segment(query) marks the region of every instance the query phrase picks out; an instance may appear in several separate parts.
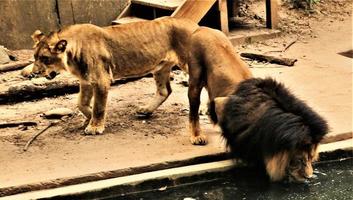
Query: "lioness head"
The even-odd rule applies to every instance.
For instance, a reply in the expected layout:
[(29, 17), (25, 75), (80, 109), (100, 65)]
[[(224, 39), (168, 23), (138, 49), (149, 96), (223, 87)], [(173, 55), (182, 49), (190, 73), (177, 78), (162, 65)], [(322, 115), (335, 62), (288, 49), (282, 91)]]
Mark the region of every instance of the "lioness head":
[(33, 68), (32, 73), (35, 74), (46, 77), (48, 79), (53, 79), (61, 70), (65, 70), (65, 60), (64, 62), (65, 55), (65, 51), (67, 44), (67, 40), (60, 40), (57, 33), (52, 33), (47, 36), (42, 33), (42, 32), (38, 30), (33, 33), (32, 38), (35, 44), (34, 46), (35, 50), (34, 56), (35, 60)]

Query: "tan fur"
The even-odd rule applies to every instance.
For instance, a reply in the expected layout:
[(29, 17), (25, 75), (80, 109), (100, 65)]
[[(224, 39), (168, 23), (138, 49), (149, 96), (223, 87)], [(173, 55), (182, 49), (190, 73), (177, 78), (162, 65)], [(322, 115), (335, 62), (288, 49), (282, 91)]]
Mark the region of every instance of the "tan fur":
[[(88, 24), (73, 25), (65, 28), (48, 36), (44, 36), (40, 31), (36, 31), (32, 37), (35, 43), (35, 60), (33, 72), (43, 75), (49, 78), (53, 78), (58, 71), (65, 70), (70, 72), (80, 79), (80, 89), (78, 107), (89, 121), (88, 125), (85, 130), (85, 134), (98, 134), (103, 132), (106, 106), (108, 91), (112, 79), (116, 79), (132, 77), (139, 77), (153, 72), (156, 81), (157, 91), (154, 99), (147, 105), (140, 108), (138, 112), (145, 115), (149, 115), (161, 104), (167, 99), (171, 92), (169, 80), (170, 68), (176, 65), (187, 71), (186, 63), (188, 59), (189, 42), (191, 35), (198, 27), (198, 25), (187, 20), (166, 17), (157, 20), (133, 23), (123, 25), (104, 27), (103, 28)], [(91, 109), (90, 104), (93, 97), (93, 108)]]
[(289, 153), (287, 152), (281, 152), (274, 155), (274, 156), (269, 158), (265, 158), (265, 164), (267, 172), (269, 176), (272, 181), (279, 181), (283, 179), (286, 174), (286, 170), (288, 166), (290, 159)]
[(225, 97), (234, 92), (237, 84), (244, 80), (253, 77), (247, 65), (236, 53), (234, 48), (231, 43), (223, 33), (217, 30), (205, 27), (201, 27), (193, 34), (192, 38), (190, 55), (190, 59), (188, 63), (189, 69), (189, 88), (188, 93), (190, 108), (189, 121), (190, 119), (190, 139), (192, 144), (199, 145), (203, 145), (207, 143), (206, 136), (201, 132), (198, 113), (200, 102), (200, 94), (203, 87), (206, 87), (209, 96), (209, 100), (212, 101), (218, 97)]
[(319, 145), (312, 145), (309, 151), (301, 150), (297, 149), (292, 152), (286, 152), (288, 151), (278, 153), (271, 157), (265, 159), (265, 163), (266, 169), (271, 181), (280, 181), (284, 179), (286, 175), (289, 175), (289, 180), (295, 182), (303, 182), (313, 176), (313, 170), (312, 163), (317, 160), (318, 156), (317, 147)]
[(229, 98), (230, 97), (218, 97), (214, 99), (215, 105), (216, 110), (215, 111), (219, 121), (222, 121), (222, 118), (224, 110), (225, 105), (227, 102)]

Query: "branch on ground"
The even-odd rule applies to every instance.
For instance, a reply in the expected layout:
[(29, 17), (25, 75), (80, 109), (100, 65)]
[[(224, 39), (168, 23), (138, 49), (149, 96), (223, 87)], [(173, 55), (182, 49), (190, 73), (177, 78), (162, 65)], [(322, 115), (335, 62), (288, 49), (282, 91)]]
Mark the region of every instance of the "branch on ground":
[(252, 53), (241, 53), (240, 55), (243, 57), (262, 62), (266, 62), (276, 64), (288, 66), (293, 66), (297, 59), (283, 58), (276, 57), (272, 56), (265, 55)]

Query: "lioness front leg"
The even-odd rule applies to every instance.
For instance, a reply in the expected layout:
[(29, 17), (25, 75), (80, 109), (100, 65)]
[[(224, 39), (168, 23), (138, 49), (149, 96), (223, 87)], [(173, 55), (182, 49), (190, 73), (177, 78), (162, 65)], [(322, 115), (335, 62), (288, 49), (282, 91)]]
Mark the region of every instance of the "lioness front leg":
[(94, 98), (93, 109), (92, 115), (89, 123), (84, 132), (85, 134), (90, 135), (102, 134), (104, 130), (105, 126), (105, 113), (108, 94), (108, 90), (111, 84), (107, 83), (101, 83), (99, 84), (94, 84), (93, 87), (93, 94)]
[(142, 106), (138, 109), (137, 113), (141, 115), (145, 115), (147, 116), (152, 114), (154, 110), (158, 108), (168, 97), (171, 94), (172, 90), (170, 84), (170, 68), (169, 66), (163, 68), (159, 71), (154, 74), (155, 83), (157, 88), (157, 90), (155, 96), (150, 102), (150, 103), (144, 106)]
[(85, 127), (87, 126), (91, 118), (92, 114), (92, 110), (90, 105), (92, 97), (93, 97), (93, 88), (91, 85), (84, 82), (81, 82), (80, 85), (80, 91), (78, 99), (78, 107), (79, 109), (83, 114), (86, 118), (86, 119), (83, 125)]

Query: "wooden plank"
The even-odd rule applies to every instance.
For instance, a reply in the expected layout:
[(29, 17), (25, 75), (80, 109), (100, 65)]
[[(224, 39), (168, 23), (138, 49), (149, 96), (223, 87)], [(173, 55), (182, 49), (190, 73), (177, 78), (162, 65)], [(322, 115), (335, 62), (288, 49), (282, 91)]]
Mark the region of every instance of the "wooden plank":
[(174, 10), (178, 8), (184, 1), (185, 0), (131, 0), (131, 3), (136, 4), (148, 6), (152, 7), (157, 8), (168, 10)]
[(266, 24), (267, 28), (271, 28), (274, 29), (278, 27), (278, 0), (266, 0)]
[(131, 23), (135, 22), (146, 21), (146, 19), (144, 19), (132, 16), (128, 16), (126, 17), (122, 17), (124, 18), (117, 19), (112, 22), (114, 24), (124, 24)]
[(112, 25), (118, 24), (117, 21), (122, 18), (127, 16), (131, 15), (131, 4), (130, 2), (118, 16), (115, 20), (112, 21)]
[(129, 3), (120, 14), (117, 18), (118, 19), (128, 16), (131, 14), (131, 3)]
[(220, 18), (220, 23), (222, 32), (226, 34), (227, 35), (229, 35), (228, 17), (227, 2), (227, 0), (218, 0), (219, 4)]
[(191, 0), (186, 0), (181, 6), (176, 9), (172, 15), (173, 17), (182, 18), (187, 18), (197, 23), (202, 19), (211, 8), (217, 0)]

